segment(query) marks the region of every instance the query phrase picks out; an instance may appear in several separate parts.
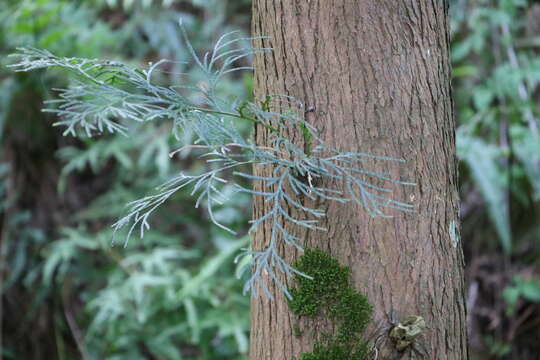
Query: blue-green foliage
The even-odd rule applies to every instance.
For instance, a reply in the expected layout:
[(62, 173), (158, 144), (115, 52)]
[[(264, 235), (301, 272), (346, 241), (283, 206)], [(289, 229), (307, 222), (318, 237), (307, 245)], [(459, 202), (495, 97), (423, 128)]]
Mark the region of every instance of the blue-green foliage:
[[(220, 228), (234, 234), (233, 230), (218, 221), (214, 212), (216, 207), (223, 205), (233, 193), (242, 193), (262, 197), (272, 205), (269, 211), (252, 220), (252, 230), (265, 223), (270, 224), (272, 230), (267, 248), (258, 251), (246, 250), (244, 254), (252, 259), (252, 274), (245, 284), (244, 293), (251, 291), (256, 294), (261, 288), (267, 296), (272, 297), (263, 274), (267, 273), (285, 294), (290, 297), (286, 287), (279, 279), (279, 272), (287, 276), (298, 272), (285, 261), (277, 250), (280, 242), (302, 251), (303, 240), (291, 234), (284, 223), (289, 223), (312, 230), (326, 230), (317, 224), (325, 212), (302, 203), (301, 197), (312, 200), (323, 199), (344, 203), (352, 201), (362, 206), (370, 215), (387, 217), (384, 210), (390, 208), (410, 212), (413, 206), (391, 198), (391, 190), (373, 183), (373, 179), (404, 185), (413, 184), (394, 179), (387, 173), (369, 171), (364, 163), (368, 160), (402, 161), (392, 158), (358, 153), (344, 152), (326, 145), (313, 126), (303, 120), (304, 107), (297, 99), (276, 95), (263, 100), (261, 104), (240, 98), (223, 97), (220, 91), (222, 79), (227, 75), (252, 68), (236, 64), (257, 53), (268, 53), (270, 49), (249, 48), (250, 38), (239, 37), (234, 33), (228, 33), (219, 38), (211, 51), (199, 56), (188, 39), (182, 23), (179, 28), (193, 62), (203, 76), (202, 80), (186, 77), (174, 85), (162, 85), (157, 78), (161, 69), (174, 61), (160, 60), (140, 69), (117, 61), (101, 60), (57, 56), (48, 51), (31, 48), (19, 48), (11, 68), (21, 71), (58, 67), (76, 74), (78, 80), (69, 88), (60, 90), (59, 99), (47, 102), (56, 106), (45, 110), (59, 116), (61, 120), (54, 124), (65, 127), (64, 135), (82, 134), (88, 136), (106, 133), (127, 135), (134, 132), (129, 123), (161, 122), (168, 125), (181, 147), (172, 153), (171, 157), (187, 149), (202, 149), (207, 160), (207, 169), (193, 173), (182, 172), (161, 185), (156, 193), (130, 203), (127, 215), (113, 225), (115, 231), (127, 227), (126, 243), (135, 231), (142, 237), (150, 227), (150, 216), (179, 191), (189, 188), (197, 200), (195, 206), (205, 205), (210, 220)], [(241, 132), (246, 123), (266, 128), (269, 133), (269, 140), (266, 146), (255, 145), (250, 136)], [(263, 191), (255, 191), (239, 182), (230, 183), (227, 179), (229, 173), (239, 178), (263, 182)], [(301, 131), (309, 148), (307, 152), (282, 134), (292, 130)], [(255, 164), (272, 168), (272, 175), (265, 177), (255, 176), (249, 173), (249, 168)], [(325, 185), (336, 180), (344, 183), (344, 190), (330, 188)], [(291, 207), (304, 215), (291, 216)]]

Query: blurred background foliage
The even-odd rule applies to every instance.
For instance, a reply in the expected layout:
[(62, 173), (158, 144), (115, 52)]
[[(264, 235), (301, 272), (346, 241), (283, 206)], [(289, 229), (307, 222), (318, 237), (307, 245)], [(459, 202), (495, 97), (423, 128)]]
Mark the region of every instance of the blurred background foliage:
[(452, 52), (455, 111), (458, 124), (457, 135), (457, 147), (460, 164), (462, 237), (466, 260), (468, 324), (471, 348), (477, 359), (539, 359), (540, 353), (540, 234), (540, 2), (521, 0), (452, 0), (451, 4)]
[[(249, 242), (211, 226), (204, 211), (196, 209), (187, 189), (165, 205), (154, 219), (154, 228), (142, 240), (134, 238), (125, 248), (122, 239), (113, 239), (109, 225), (122, 214), (125, 204), (150, 192), (180, 169), (196, 170), (203, 165), (193, 152), (171, 161), (168, 154), (176, 148), (169, 124), (156, 122), (132, 129), (129, 137), (115, 136), (76, 139), (62, 136), (62, 130), (50, 126), (56, 119), (40, 111), (43, 101), (56, 96), (51, 89), (66, 86), (70, 81), (66, 74), (53, 71), (14, 74), (6, 69), (7, 55), (20, 45), (45, 48), (59, 55), (126, 60), (138, 64), (165, 58), (176, 62), (160, 74), (160, 81), (175, 83), (182, 72), (197, 77), (197, 71), (183, 62), (189, 58), (176, 24), (182, 18), (196, 50), (207, 51), (221, 34), (233, 30), (249, 33), (250, 0), (1, 0), (0, 7), (0, 193), (3, 359), (245, 359), (248, 345), (249, 299), (241, 295), (242, 281), (235, 277), (234, 255)], [(540, 2), (520, 0), (451, 0), (453, 77), (461, 187), (462, 239), (466, 257), (468, 324), (473, 359), (537, 359), (540, 352), (540, 194)], [(244, 232), (251, 213), (249, 198), (238, 196), (216, 214), (222, 222)], [(228, 79), (222, 91), (238, 96), (251, 97), (251, 78), (246, 75)]]
[[(126, 248), (122, 236), (113, 241), (110, 225), (124, 210), (125, 204), (149, 193), (181, 169), (196, 171), (204, 165), (196, 156), (183, 151), (184, 157), (168, 158), (177, 145), (171, 135), (171, 124), (160, 122), (144, 124), (144, 129), (133, 128), (129, 137), (115, 136), (76, 139), (62, 136), (62, 129), (52, 128), (53, 117), (41, 112), (42, 102), (55, 96), (51, 89), (66, 86), (70, 80), (61, 72), (12, 73), (5, 68), (6, 57), (17, 45), (46, 48), (62, 56), (101, 57), (141, 63), (166, 58), (175, 60), (174, 64), (160, 73), (161, 82), (177, 82), (180, 76), (201, 76), (185, 62), (189, 56), (178, 30), (178, 19), (182, 18), (194, 47), (203, 51), (212, 46), (222, 33), (233, 30), (248, 31), (250, 1), (122, 1), (2, 0), (0, 7), (0, 137), (2, 152), (0, 163), (0, 203), (2, 214), (3, 337), (2, 358), (11, 359), (243, 359), (248, 349), (249, 298), (242, 296), (242, 281), (235, 279), (233, 259), (240, 249), (248, 244), (246, 236), (240, 239), (209, 225), (205, 210), (195, 209), (190, 190), (179, 194), (161, 210), (154, 223), (155, 229), (141, 240), (133, 238)], [(221, 222), (242, 230), (251, 211), (249, 198), (236, 195), (234, 205), (219, 210), (216, 214)], [(251, 92), (249, 78), (237, 77), (223, 83), (223, 92), (247, 97)]]

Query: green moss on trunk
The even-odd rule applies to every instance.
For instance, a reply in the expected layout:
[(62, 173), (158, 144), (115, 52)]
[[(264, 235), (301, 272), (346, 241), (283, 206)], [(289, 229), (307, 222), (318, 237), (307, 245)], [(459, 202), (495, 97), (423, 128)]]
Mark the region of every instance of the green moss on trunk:
[(338, 330), (322, 343), (317, 343), (311, 353), (304, 353), (300, 356), (300, 360), (362, 360), (366, 358), (368, 353), (368, 345), (359, 337), (372, 317), (372, 307), (369, 303), (367, 297), (356, 291), (351, 284), (350, 267), (340, 265), (337, 259), (318, 249), (306, 249), (305, 253), (298, 259), (294, 265), (297, 269), (313, 278), (309, 279), (302, 276), (296, 276), (296, 286), (290, 290), (293, 299), (289, 301), (289, 307), (292, 312), (298, 315), (314, 318), (318, 316), (328, 316)]

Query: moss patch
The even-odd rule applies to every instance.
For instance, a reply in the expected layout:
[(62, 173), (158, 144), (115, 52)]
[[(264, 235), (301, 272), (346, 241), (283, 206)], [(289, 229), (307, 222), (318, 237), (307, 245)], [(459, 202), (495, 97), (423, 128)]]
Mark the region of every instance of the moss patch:
[(356, 291), (351, 285), (351, 279), (350, 268), (346, 266), (341, 266), (337, 260), (319, 249), (306, 249), (305, 253), (298, 259), (294, 265), (297, 269), (314, 278), (310, 279), (296, 275), (296, 286), (290, 290), (293, 299), (289, 301), (289, 308), (295, 314), (308, 317), (325, 316), (329, 317), (337, 330), (335, 334), (328, 335), (324, 343), (317, 343), (312, 353), (304, 353), (300, 356), (300, 360), (361, 360), (366, 358), (368, 353), (367, 344), (360, 338), (360, 334), (364, 330), (371, 318), (372, 308), (368, 301), (367, 297)]

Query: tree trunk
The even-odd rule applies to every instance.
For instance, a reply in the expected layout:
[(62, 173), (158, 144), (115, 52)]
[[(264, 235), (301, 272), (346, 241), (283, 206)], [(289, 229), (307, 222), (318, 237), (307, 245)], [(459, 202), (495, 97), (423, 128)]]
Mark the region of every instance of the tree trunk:
[[(416, 182), (416, 186), (395, 186), (392, 196), (397, 200), (409, 201), (415, 205), (414, 213), (389, 212), (394, 218), (373, 218), (357, 205), (323, 202), (319, 205), (327, 211), (327, 232), (293, 230), (305, 240), (304, 246), (321, 248), (351, 267), (354, 287), (367, 295), (374, 308), (373, 320), (366, 333), (372, 340), (377, 338), (378, 359), (410, 358), (445, 359), (468, 359), (464, 300), (463, 257), (457, 229), (459, 223), (454, 124), (451, 99), (447, 1), (419, 0), (253, 0), (253, 36), (265, 35), (271, 38), (255, 41), (255, 47), (272, 47), (274, 52), (255, 56), (255, 95), (259, 100), (270, 94), (282, 94), (296, 97), (305, 103), (305, 120), (317, 127), (325, 141), (343, 151), (353, 151), (406, 159), (406, 163), (368, 160), (365, 165), (371, 170), (388, 172), (403, 180)], [(333, 331), (324, 319), (312, 321), (300, 319), (290, 312), (283, 295), (270, 300), (259, 294), (252, 302), (251, 360), (290, 360), (302, 353), (312, 351), (315, 339), (308, 336), (294, 336), (294, 328), (297, 323), (322, 331)], [(398, 320), (410, 315), (423, 316), (428, 327), (415, 346), (419, 352), (407, 348), (401, 354), (387, 337), (392, 318)], [(255, 233), (253, 249), (263, 249), (268, 242), (269, 228), (263, 227)], [(259, 126), (255, 135), (258, 145), (267, 145), (267, 132)], [(254, 206), (255, 215), (265, 211), (266, 203), (256, 198)], [(297, 256), (291, 248), (282, 248), (284, 256), (291, 261)], [(255, 168), (256, 175), (268, 175), (271, 169)], [(288, 134), (302, 140), (301, 134)], [(261, 184), (254, 185), (261, 191)]]

